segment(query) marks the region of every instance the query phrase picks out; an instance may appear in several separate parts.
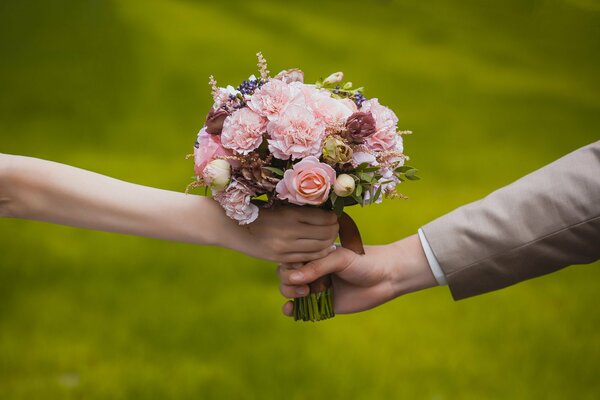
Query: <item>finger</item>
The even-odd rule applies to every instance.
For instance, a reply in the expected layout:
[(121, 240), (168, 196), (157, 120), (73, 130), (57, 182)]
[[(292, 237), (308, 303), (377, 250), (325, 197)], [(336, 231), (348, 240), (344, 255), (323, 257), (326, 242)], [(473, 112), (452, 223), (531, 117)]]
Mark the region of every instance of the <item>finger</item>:
[(335, 251), (335, 245), (331, 245), (330, 247), (324, 249), (317, 252), (295, 253), (287, 253), (280, 256), (281, 260), (286, 263), (305, 263), (323, 258), (327, 256), (331, 253)]
[(358, 255), (350, 250), (341, 248), (334, 251), (324, 258), (316, 259), (297, 269), (283, 269), (280, 273), (281, 284), (295, 286), (307, 284), (325, 275), (341, 271), (348, 267)]
[(289, 317), (293, 316), (293, 302), (291, 301), (289, 301), (285, 303), (282, 308), (282, 313), (287, 316)]
[(320, 209), (312, 208), (302, 208), (301, 210), (297, 210), (298, 214), (298, 220), (306, 224), (313, 225), (332, 225), (337, 224), (337, 215), (333, 212)]
[(289, 298), (294, 298), (303, 297), (309, 294), (309, 287), (306, 285), (294, 286), (290, 285), (286, 285), (280, 284), (280, 292), (284, 297)]
[(335, 243), (335, 238), (329, 238), (325, 240), (301, 239), (297, 239), (289, 241), (285, 244), (285, 248), (281, 252), (285, 254), (286, 252), (293, 253), (317, 253), (323, 250), (329, 249)]
[(298, 238), (318, 240), (334, 240), (338, 235), (339, 230), (339, 226), (337, 222), (331, 225), (323, 225), (319, 226), (317, 225), (299, 224), (299, 226), (294, 228), (290, 236), (294, 238)]

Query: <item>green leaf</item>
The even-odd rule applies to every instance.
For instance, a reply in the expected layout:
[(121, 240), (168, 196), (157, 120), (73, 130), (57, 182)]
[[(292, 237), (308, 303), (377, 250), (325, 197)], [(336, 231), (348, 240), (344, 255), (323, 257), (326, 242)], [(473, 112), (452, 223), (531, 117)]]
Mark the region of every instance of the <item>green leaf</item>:
[(361, 196), (361, 195), (363, 191), (363, 186), (361, 185), (357, 185), (356, 188), (356, 192), (355, 190), (356, 196)]
[(409, 166), (402, 166), (395, 169), (396, 172), (405, 173), (410, 170), (414, 169), (413, 167)]
[(373, 175), (368, 174), (360, 172), (361, 173), (358, 173), (359, 178), (363, 181), (370, 182), (374, 181), (373, 180)]
[(348, 90), (352, 88), (353, 83), (352, 82), (348, 82), (344, 84), (342, 88), (346, 90)]
[(345, 201), (336, 201), (333, 205), (333, 210), (338, 217), (340, 217), (341, 216), (343, 212), (344, 206)]
[(330, 197), (330, 198), (332, 205), (335, 205), (335, 203), (338, 199), (338, 197), (332, 190)]
[(369, 168), (365, 168), (361, 171), (364, 172), (375, 172), (379, 170), (381, 168), (379, 167), (367, 167)]
[(362, 197), (359, 196), (355, 194), (352, 194), (352, 198), (359, 204), (362, 206), (363, 206), (363, 201)]
[(409, 169), (409, 170), (405, 172), (405, 177), (410, 180), (419, 180), (420, 178), (415, 175), (418, 171), (419, 170), (412, 168), (414, 169)]
[(382, 190), (382, 186), (379, 186), (375, 194), (371, 200), (372, 204), (373, 203), (377, 200), (378, 200), (381, 195)]
[(356, 167), (356, 172), (362, 171), (366, 168), (369, 167), (369, 163), (368, 162), (364, 162), (360, 164)]
[(284, 171), (281, 169), (274, 167), (269, 167), (263, 166), (262, 168), (267, 170), (279, 176), (283, 176), (284, 175)]

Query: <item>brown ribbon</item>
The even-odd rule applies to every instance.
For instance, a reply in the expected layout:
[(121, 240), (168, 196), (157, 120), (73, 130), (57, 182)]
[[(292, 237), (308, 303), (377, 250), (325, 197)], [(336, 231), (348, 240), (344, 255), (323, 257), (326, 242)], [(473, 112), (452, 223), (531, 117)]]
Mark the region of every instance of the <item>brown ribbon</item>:
[(344, 212), (338, 219), (339, 227), (339, 234), (340, 240), (342, 247), (346, 248), (353, 251), (358, 254), (363, 255), (365, 253), (360, 233), (356, 224), (350, 216)]
[[(363, 255), (365, 253), (360, 233), (356, 224), (350, 216), (344, 212), (338, 219), (339, 227), (339, 236), (342, 247), (346, 248), (353, 251), (358, 254)], [(309, 285), (311, 293), (316, 293), (324, 291), (331, 286), (331, 279), (330, 275), (326, 275), (313, 282)]]

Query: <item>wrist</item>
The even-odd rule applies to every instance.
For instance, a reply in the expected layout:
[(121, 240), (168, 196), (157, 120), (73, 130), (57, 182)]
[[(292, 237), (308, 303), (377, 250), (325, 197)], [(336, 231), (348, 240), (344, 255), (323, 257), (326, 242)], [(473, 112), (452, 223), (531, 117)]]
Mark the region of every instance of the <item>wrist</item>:
[(396, 297), (413, 292), (436, 286), (439, 286), (432, 272), (423, 249), (418, 235), (414, 234), (397, 242), (387, 245), (392, 247), (387, 253), (393, 255), (390, 268), (391, 272), (390, 277)]

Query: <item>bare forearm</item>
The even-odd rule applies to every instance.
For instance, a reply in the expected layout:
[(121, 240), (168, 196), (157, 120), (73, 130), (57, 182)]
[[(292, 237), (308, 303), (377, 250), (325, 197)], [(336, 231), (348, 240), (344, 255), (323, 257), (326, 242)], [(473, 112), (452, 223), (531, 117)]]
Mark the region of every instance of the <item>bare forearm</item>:
[(147, 187), (122, 181), (70, 166), (28, 157), (0, 155), (0, 204), (2, 215), (50, 222), (84, 228), (130, 234), (191, 243), (218, 245), (219, 230), (231, 225), (218, 205), (211, 199)]

